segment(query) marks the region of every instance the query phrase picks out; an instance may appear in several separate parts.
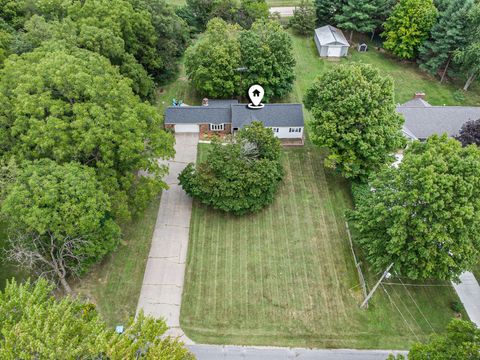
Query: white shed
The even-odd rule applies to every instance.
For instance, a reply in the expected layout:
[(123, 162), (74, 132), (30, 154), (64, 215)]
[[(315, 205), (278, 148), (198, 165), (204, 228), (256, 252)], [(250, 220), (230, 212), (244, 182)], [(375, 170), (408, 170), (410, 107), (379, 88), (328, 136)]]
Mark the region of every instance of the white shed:
[(315, 29), (315, 34), (314, 38), (320, 57), (340, 57), (348, 55), (348, 49), (350, 46), (343, 33), (341, 30), (329, 25), (328, 25)]

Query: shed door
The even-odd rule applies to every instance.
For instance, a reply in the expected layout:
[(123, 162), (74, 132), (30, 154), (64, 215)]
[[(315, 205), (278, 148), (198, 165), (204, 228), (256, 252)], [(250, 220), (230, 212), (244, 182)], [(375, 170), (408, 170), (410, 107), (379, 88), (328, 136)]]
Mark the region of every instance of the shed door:
[(335, 47), (329, 46), (328, 49), (328, 57), (340, 57), (341, 55), (341, 53), (342, 47)]
[(175, 127), (175, 132), (180, 133), (198, 133), (199, 131), (199, 125), (195, 124), (176, 124)]

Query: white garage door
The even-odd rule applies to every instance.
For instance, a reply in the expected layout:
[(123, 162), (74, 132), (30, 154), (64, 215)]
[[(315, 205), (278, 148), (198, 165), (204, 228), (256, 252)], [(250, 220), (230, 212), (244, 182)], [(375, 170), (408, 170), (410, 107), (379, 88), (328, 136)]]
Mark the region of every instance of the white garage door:
[(330, 46), (328, 49), (328, 57), (340, 57), (341, 55), (341, 47), (334, 47)]
[(198, 133), (199, 131), (199, 125), (195, 124), (176, 124), (175, 127), (175, 132), (180, 133)]

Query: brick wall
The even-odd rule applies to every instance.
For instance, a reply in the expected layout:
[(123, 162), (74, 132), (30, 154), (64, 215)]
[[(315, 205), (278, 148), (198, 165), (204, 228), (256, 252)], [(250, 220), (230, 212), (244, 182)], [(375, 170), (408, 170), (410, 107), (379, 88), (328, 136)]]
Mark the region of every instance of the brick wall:
[(224, 130), (222, 131), (210, 131), (209, 128), (209, 124), (200, 124), (200, 139), (204, 140), (208, 140), (211, 136), (216, 135), (222, 137), (231, 134), (231, 124), (225, 124), (224, 126)]

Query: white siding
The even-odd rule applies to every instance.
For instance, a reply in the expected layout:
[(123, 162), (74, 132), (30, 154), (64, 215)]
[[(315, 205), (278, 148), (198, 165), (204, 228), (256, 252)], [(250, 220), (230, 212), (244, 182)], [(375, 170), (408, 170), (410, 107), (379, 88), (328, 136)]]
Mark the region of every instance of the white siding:
[[(272, 127), (273, 130), (276, 137), (286, 139), (299, 139), (303, 138), (303, 132), (304, 128), (302, 127)], [(298, 131), (293, 131), (294, 130), (300, 130)], [(290, 130), (291, 128), (292, 130), (291, 132)]]

